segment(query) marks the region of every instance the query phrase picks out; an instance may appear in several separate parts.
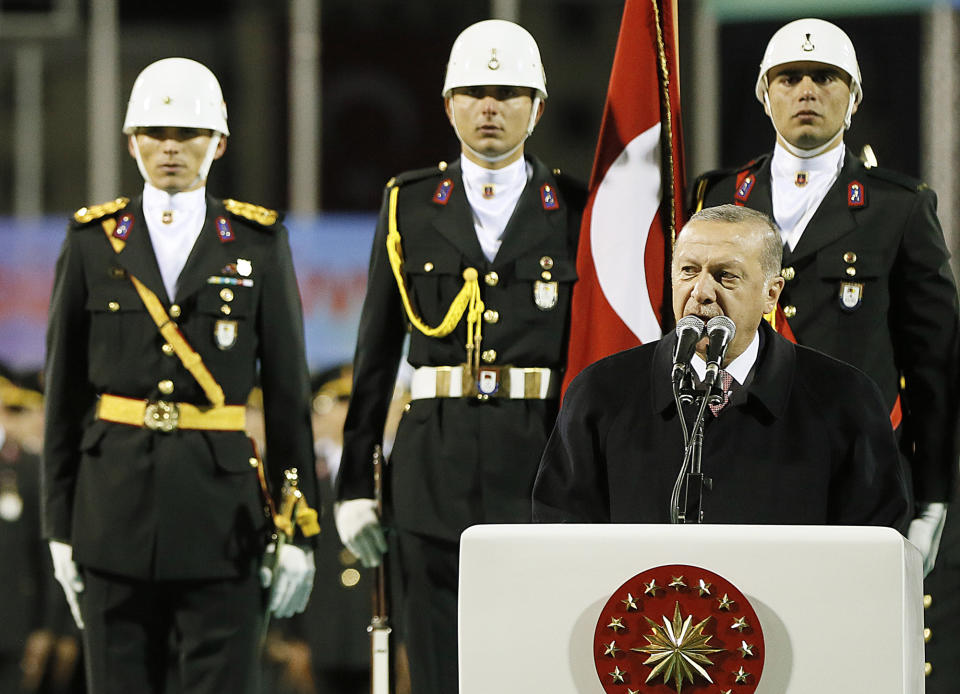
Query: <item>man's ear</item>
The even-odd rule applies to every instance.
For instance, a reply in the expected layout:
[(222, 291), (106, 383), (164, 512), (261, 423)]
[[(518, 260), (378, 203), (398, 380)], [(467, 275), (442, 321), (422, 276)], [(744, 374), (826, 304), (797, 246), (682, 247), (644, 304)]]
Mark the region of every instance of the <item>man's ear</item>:
[(778, 275), (768, 281), (766, 291), (764, 302), (764, 314), (769, 313), (775, 309), (781, 293), (785, 285), (785, 281), (782, 276)]

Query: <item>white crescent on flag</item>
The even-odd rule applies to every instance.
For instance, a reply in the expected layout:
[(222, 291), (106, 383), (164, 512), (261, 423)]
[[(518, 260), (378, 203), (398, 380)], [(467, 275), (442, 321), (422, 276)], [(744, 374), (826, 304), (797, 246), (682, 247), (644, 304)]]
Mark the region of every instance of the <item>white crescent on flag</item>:
[(661, 328), (648, 292), (644, 260), (646, 244), (652, 224), (661, 204), (662, 192), (660, 167), (661, 157), (660, 135), (662, 126), (659, 122), (630, 141), (608, 169), (597, 189), (591, 219), (591, 251), (600, 287), (610, 306), (642, 344), (661, 338)]

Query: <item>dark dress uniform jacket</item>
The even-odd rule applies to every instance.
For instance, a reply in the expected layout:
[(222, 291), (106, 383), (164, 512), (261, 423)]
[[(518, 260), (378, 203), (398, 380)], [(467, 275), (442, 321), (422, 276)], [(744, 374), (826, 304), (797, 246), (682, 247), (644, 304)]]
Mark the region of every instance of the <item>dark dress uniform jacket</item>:
[[(786, 282), (779, 305), (797, 309), (789, 324), (798, 342), (858, 367), (872, 377), (879, 387), (888, 413), (894, 408), (903, 376), (901, 448), (911, 461), (915, 500), (924, 501), (947, 501), (956, 464), (955, 432), (957, 427), (958, 371), (960, 364), (960, 334), (957, 295), (944, 238), (936, 214), (936, 195), (920, 182), (885, 169), (866, 167), (847, 149), (842, 170), (808, 224), (793, 252), (785, 250), (784, 263)], [(756, 177), (744, 204), (773, 216), (769, 154), (742, 170)], [(704, 207), (735, 202), (737, 173), (709, 175)], [(846, 308), (840, 300), (843, 282), (863, 283), (860, 302)]]
[[(428, 325), (438, 325), (462, 285), (464, 268), (477, 268), (487, 313), (482, 325), (484, 361), (496, 365), (562, 369), (565, 363), (571, 290), (576, 277), (575, 258), (585, 188), (560, 175), (554, 175), (536, 158), (527, 157), (534, 168), (504, 232), (502, 245), (492, 263), (481, 252), (458, 164), (398, 176), (398, 228), (403, 241), (405, 279), (415, 310)], [(455, 541), (466, 526), (482, 522), (524, 522), (530, 520), (529, 496), (539, 457), (555, 417), (557, 403), (553, 400), (435, 398), (414, 400), (401, 421), (390, 461), (391, 511), (398, 528)], [(338, 481), (338, 499), (372, 497), (371, 454), (380, 439), (408, 326), (386, 250), (389, 185), (375, 236), (355, 358), (354, 384), (344, 434), (344, 449)], [(407, 360), (413, 365), (455, 366), (465, 362), (465, 318), (447, 338), (429, 338), (412, 328)], [(558, 299), (551, 308), (538, 308), (533, 288), (544, 272), (545, 258), (551, 259), (550, 278), (558, 283)], [(444, 180), (453, 184), (444, 204), (434, 200)], [(556, 204), (544, 199), (545, 184), (554, 192)]]
[[(734, 391), (727, 406), (714, 419), (708, 409), (703, 445), (702, 472), (713, 480), (713, 491), (704, 491), (704, 521), (710, 523), (886, 525), (899, 527), (908, 511), (906, 489), (895, 441), (877, 387), (863, 373), (816, 351), (793, 345), (763, 323), (760, 350), (748, 384)], [(682, 463), (684, 447), (670, 380), (675, 334), (662, 340), (615, 354), (588, 367), (569, 385), (556, 426), (544, 453), (533, 494), (534, 520), (544, 522), (668, 523), (671, 492)]]
[[(251, 466), (252, 445), (244, 432), (180, 430), (168, 433), (94, 419), (98, 394), (209, 405), (205, 393), (176, 356), (163, 351), (164, 342), (128, 277), (133, 274), (155, 293), (170, 314), (171, 303), (167, 298), (138, 199), (122, 212), (134, 216), (125, 249), (115, 254), (98, 219), (69, 229), (58, 261), (47, 336), (47, 415), (44, 460), (44, 535), (74, 544), (74, 558), (81, 565), (128, 577), (156, 580), (233, 577), (248, 571), (262, 550), (266, 520), (255, 467)], [(176, 323), (223, 389), (227, 405), (244, 405), (260, 371), (273, 489), (279, 489), (283, 467), (294, 467), (312, 474), (301, 474), (301, 486), (312, 507), (316, 496), (309, 411), (309, 386), (303, 346), (302, 316), (286, 231), (280, 224), (265, 226), (226, 211), (222, 202), (208, 197), (205, 223), (179, 278)], [(233, 346), (218, 345), (215, 333), (219, 319), (237, 321)], [(233, 297), (209, 277), (252, 279), (252, 286), (230, 285)], [(173, 393), (160, 394), (158, 382), (172, 380)]]

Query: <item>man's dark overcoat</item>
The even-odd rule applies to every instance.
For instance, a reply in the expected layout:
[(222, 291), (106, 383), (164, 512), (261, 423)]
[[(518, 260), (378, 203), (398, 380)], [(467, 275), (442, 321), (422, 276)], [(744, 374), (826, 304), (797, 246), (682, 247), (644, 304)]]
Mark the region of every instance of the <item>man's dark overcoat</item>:
[[(905, 481), (894, 438), (877, 387), (863, 373), (813, 350), (793, 345), (762, 322), (760, 351), (747, 385), (733, 392), (729, 403), (716, 418), (707, 413), (701, 470), (713, 481), (703, 500), (704, 520), (709, 523), (885, 525), (901, 527), (909, 510)], [(670, 380), (675, 334), (659, 341), (621, 352), (593, 364), (576, 377), (568, 389), (556, 425), (544, 453), (533, 494), (534, 520), (544, 522), (670, 523), (670, 493), (681, 467), (684, 445)]]

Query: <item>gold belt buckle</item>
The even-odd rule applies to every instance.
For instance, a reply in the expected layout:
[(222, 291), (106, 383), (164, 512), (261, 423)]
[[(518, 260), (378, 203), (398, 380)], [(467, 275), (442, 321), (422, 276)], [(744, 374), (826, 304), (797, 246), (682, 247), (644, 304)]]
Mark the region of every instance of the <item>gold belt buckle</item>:
[(179, 419), (180, 413), (179, 406), (175, 403), (164, 401), (149, 402), (144, 413), (144, 426), (151, 430), (166, 433), (176, 430), (179, 425)]

